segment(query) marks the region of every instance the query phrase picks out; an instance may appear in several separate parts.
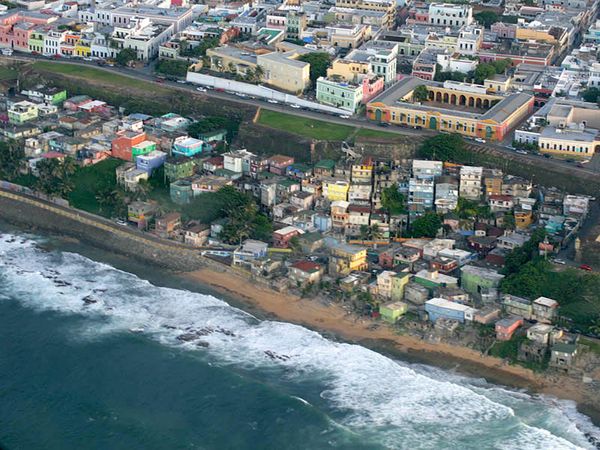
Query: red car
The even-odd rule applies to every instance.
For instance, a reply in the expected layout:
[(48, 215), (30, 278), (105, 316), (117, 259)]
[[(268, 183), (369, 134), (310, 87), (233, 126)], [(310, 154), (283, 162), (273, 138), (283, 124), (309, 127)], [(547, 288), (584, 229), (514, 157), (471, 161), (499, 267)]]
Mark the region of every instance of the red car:
[(590, 265), (583, 264), (579, 266), (579, 269), (587, 271), (593, 271), (592, 267), (588, 266)]

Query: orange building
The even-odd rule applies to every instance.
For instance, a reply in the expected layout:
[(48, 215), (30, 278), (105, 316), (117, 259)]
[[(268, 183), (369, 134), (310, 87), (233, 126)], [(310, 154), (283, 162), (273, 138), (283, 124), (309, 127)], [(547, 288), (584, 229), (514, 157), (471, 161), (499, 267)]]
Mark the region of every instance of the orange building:
[(132, 147), (145, 141), (147, 137), (145, 132), (139, 132), (129, 130), (131, 131), (123, 131), (119, 132), (117, 137), (113, 140), (111, 145), (113, 157), (128, 161), (132, 161)]

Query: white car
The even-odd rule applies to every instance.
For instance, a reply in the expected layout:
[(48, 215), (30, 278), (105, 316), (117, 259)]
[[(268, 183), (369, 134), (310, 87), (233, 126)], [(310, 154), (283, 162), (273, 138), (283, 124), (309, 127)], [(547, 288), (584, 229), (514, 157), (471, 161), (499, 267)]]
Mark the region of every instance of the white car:
[(207, 89), (202, 87), (199, 87), (195, 89), (199, 92), (207, 92)]
[(268, 101), (267, 99), (268, 103), (274, 104), (278, 104), (279, 102), (273, 99), (269, 99)]
[(528, 153), (527, 151), (523, 150), (516, 150), (516, 153), (524, 155), (527, 155)]
[(339, 117), (343, 119), (350, 119), (350, 116), (348, 115), (340, 115)]
[(295, 104), (291, 104), (290, 107), (296, 109), (301, 109), (301, 107), (299, 105)]
[(246, 94), (242, 93), (235, 93), (235, 95), (242, 98), (246, 98), (247, 96)]
[(121, 219), (118, 219), (114, 221), (119, 225), (123, 226), (127, 226), (127, 222), (125, 220)]
[(564, 265), (567, 263), (564, 260), (556, 258), (556, 259), (553, 260), (554, 263), (562, 265)]
[(176, 80), (176, 82), (181, 84), (185, 84), (188, 83), (184, 80)]
[(475, 138), (474, 140), (477, 142), (485, 144), (487, 142), (484, 139), (480, 138)]

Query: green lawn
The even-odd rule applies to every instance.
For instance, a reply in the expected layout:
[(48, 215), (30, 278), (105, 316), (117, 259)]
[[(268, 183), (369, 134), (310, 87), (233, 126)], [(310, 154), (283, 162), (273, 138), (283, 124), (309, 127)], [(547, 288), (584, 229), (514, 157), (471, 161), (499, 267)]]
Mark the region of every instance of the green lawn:
[(8, 80), (17, 78), (17, 71), (10, 67), (4, 66), (0, 66), (0, 80)]
[(124, 162), (117, 159), (108, 159), (96, 164), (79, 169), (73, 177), (74, 187), (73, 191), (69, 195), (69, 202), (73, 207), (97, 214), (105, 215), (100, 209), (96, 196), (99, 190), (107, 187), (116, 188), (116, 178), (115, 169)]
[(598, 354), (600, 354), (600, 341), (596, 340), (588, 339), (590, 338), (581, 337), (579, 343), (587, 346), (591, 349), (590, 350)]
[(346, 140), (356, 129), (350, 126), (334, 124), (278, 112), (262, 109), (258, 121), (259, 124), (273, 128), (278, 129), (314, 139), (338, 141)]
[(107, 71), (91, 67), (80, 65), (62, 63), (47, 61), (38, 61), (33, 64), (34, 68), (39, 70), (57, 73), (58, 74), (75, 76), (83, 78), (87, 80), (109, 83), (123, 87), (144, 88), (146, 89), (151, 88), (153, 92), (162, 91), (166, 89), (158, 86), (154, 83), (117, 74)]

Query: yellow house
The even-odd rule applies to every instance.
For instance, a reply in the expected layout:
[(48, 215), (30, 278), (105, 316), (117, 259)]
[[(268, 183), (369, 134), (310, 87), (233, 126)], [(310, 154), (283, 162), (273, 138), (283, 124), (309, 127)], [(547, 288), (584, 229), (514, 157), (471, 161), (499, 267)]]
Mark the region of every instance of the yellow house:
[[(532, 112), (534, 99), (532, 95), (521, 93), (507, 95), (489, 94), (486, 87), (451, 81), (442, 83), (411, 77), (405, 77), (395, 85), (367, 103), (367, 119), (377, 122), (456, 133), (466, 136), (477, 137), (492, 141), (502, 141), (518, 123)], [(420, 86), (426, 86), (426, 98), (417, 98), (414, 91)]]
[(337, 201), (347, 201), (350, 184), (348, 181), (342, 180), (327, 180), (323, 182), (323, 196), (332, 202)]
[(600, 136), (596, 131), (557, 129), (550, 127), (546, 127), (541, 132), (538, 139), (538, 145), (541, 153), (558, 154), (573, 157), (585, 157), (589, 158), (595, 154), (597, 150), (600, 151)]
[(515, 210), (514, 213), (515, 220), (515, 224), (516, 228), (521, 229), (525, 229), (529, 227), (533, 222), (533, 215), (532, 211), (528, 210)]
[(81, 39), (83, 40), (79, 40), (77, 44), (75, 45), (74, 52), (75, 55), (81, 57), (89, 57), (91, 54), (91, 43), (88, 41)]
[(568, 33), (564, 28), (552, 26), (548, 27), (538, 27), (518, 26), (516, 30), (516, 38), (525, 41), (532, 41), (543, 42), (557, 46), (559, 51), (568, 43)]
[(327, 69), (327, 78), (338, 76), (347, 81), (353, 81), (358, 76), (368, 74), (370, 66), (369, 61), (360, 61), (337, 58), (333, 62), (331, 67)]
[(366, 157), (361, 160), (353, 164), (351, 168), (351, 178), (353, 182), (370, 182), (372, 178), (374, 164), (373, 159), (369, 157)]
[(403, 272), (395, 274), (392, 278), (391, 297), (393, 301), (403, 300), (405, 287), (411, 279), (411, 274), (407, 272)]
[(329, 272), (332, 275), (344, 276), (354, 271), (361, 271), (367, 269), (368, 265), (367, 258), (367, 248), (354, 246), (343, 243), (336, 243), (330, 247)]
[(286, 52), (275, 52), (264, 54), (256, 55), (257, 65), (263, 69), (263, 78), (265, 82), (280, 89), (294, 93), (302, 93), (310, 84), (310, 64), (296, 59), (301, 55), (293, 50)]

